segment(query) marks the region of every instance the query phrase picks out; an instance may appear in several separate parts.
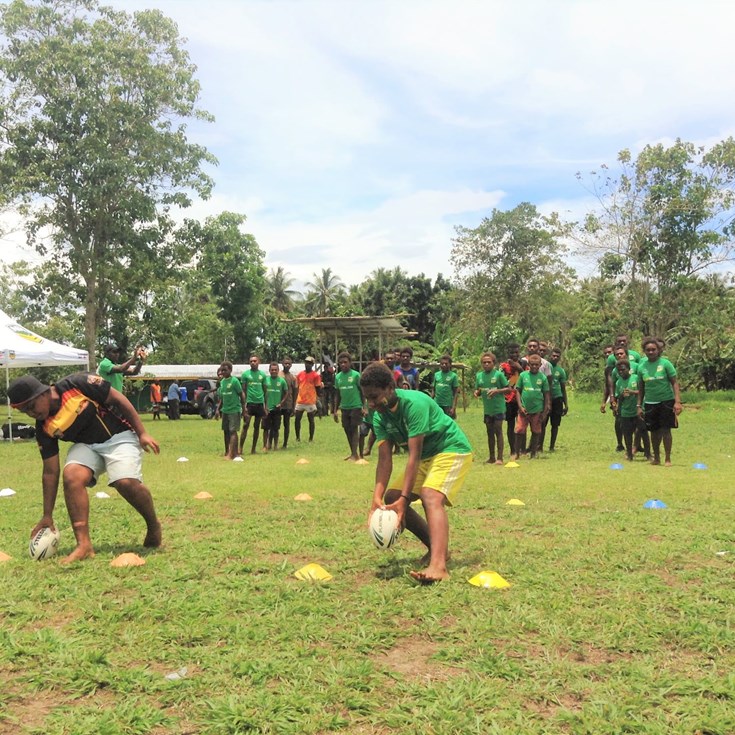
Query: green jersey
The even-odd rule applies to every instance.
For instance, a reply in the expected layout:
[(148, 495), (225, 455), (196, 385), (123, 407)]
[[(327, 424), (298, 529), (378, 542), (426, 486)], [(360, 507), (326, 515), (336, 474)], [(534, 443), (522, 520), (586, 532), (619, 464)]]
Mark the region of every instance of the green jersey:
[(545, 375), (540, 372), (534, 374), (529, 371), (525, 371), (520, 374), (516, 388), (521, 394), (521, 402), (528, 414), (532, 414), (541, 413), (544, 408), (544, 394), (549, 391), (548, 381)]
[(362, 397), (359, 386), (360, 374), (357, 370), (351, 370), (346, 373), (340, 370), (335, 376), (335, 385), (339, 393), (340, 399), (339, 408), (345, 410), (362, 408)]
[(269, 375), (266, 376), (263, 384), (266, 397), (266, 404), (269, 411), (273, 409), (279, 405), (288, 391), (288, 385), (286, 381), (283, 377), (277, 376), (274, 378)]
[(459, 386), (459, 381), (457, 373), (451, 370), (446, 372), (439, 370), (434, 375), (434, 399), (439, 406), (447, 408), (451, 408), (454, 403), (454, 396)]
[[(628, 359), (631, 364), (631, 368), (634, 363), (639, 363), (641, 360), (641, 355), (637, 351), (628, 349)], [(609, 368), (615, 368), (617, 361), (617, 359), (614, 354), (609, 355), (606, 362), (606, 366)]]
[(552, 386), (551, 398), (563, 398), (562, 385), (566, 385), (567, 377), (565, 369), (557, 364), (558, 365), (551, 364), (553, 381)]
[(217, 394), (221, 400), (221, 414), (227, 414), (242, 413), (242, 408), (241, 398), (242, 392), (242, 387), (240, 382), (234, 375), (221, 380), (217, 390)]
[(401, 446), (406, 446), (409, 438), (423, 435), (424, 439), (422, 449), (421, 459), (427, 459), (441, 453), (469, 454), (472, 450), (467, 438), (455, 421), (446, 414), (431, 397), (421, 391), (397, 389), (398, 402), (393, 409), (385, 412), (375, 411), (373, 422), (377, 442), (389, 440)]
[(475, 389), (480, 390), (483, 403), (484, 414), (494, 416), (506, 413), (506, 394), (498, 394), (490, 398), (486, 395), (488, 390), (505, 388), (509, 386), (508, 380), (504, 372), (498, 369), (494, 369), (489, 372), (482, 370), (477, 373), (475, 383)]
[(241, 384), (246, 387), (246, 403), (264, 404), (264, 383), (266, 376), (261, 370), (251, 370), (244, 371), (241, 377)]
[(104, 358), (98, 365), (98, 375), (110, 383), (113, 388), (120, 392), (123, 392), (123, 374), (118, 372), (112, 372), (112, 368), (116, 365), (108, 358)]
[(646, 360), (639, 363), (638, 375), (644, 389), (644, 395), (643, 402), (648, 403), (658, 403), (675, 398), (671, 381), (677, 374), (673, 365), (667, 358), (659, 357), (654, 361)]
[[(614, 386), (620, 377), (617, 367), (614, 367), (611, 373), (611, 380)], [(630, 373), (637, 375), (639, 370), (639, 363), (631, 362), (630, 365)]]
[(628, 418), (637, 416), (637, 405), (638, 397), (636, 393), (623, 398), (623, 392), (626, 388), (632, 391), (638, 391), (638, 375), (632, 372), (626, 380), (619, 376), (615, 384), (615, 395), (618, 400), (618, 414), (622, 417)]

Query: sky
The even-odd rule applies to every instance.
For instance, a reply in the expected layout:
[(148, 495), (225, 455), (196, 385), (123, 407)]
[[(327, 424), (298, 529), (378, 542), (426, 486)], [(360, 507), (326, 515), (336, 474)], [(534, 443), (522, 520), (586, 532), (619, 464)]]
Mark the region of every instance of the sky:
[[(209, 201), (197, 201), (184, 215), (203, 219), (227, 210), (247, 215), (245, 230), (257, 238), (268, 268), (284, 267), (298, 289), (327, 267), (347, 284), (359, 283), (374, 269), (400, 266), (411, 275), (452, 277), (451, 246), (456, 226), (475, 227), (496, 208), (509, 209), (524, 201), (576, 221), (596, 205), (588, 189), (575, 177), (614, 163), (618, 151), (681, 138), (706, 146), (735, 134), (735, 54), (731, 53), (735, 3), (710, 0), (640, 0), (605, 3), (594, 0), (207, 0), (106, 0), (122, 10), (157, 8), (176, 21), (202, 85), (201, 107), (214, 115), (215, 123), (190, 123), (189, 138), (206, 146), (220, 161), (210, 172), (217, 184)], [(0, 241), (0, 259), (38, 259), (17, 245), (23, 239), (11, 235)], [(588, 275), (594, 264), (574, 258), (579, 275)]]

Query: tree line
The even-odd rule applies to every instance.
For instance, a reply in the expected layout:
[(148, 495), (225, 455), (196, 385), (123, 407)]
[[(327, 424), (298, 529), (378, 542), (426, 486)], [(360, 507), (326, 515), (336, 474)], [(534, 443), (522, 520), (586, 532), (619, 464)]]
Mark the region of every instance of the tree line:
[[(242, 360), (255, 350), (266, 359), (312, 352), (316, 337), (291, 319), (301, 316), (410, 314), (402, 322), (418, 335), (414, 348), (418, 359), (436, 359), (445, 352), (474, 367), (488, 347), (503, 357), (506, 345), (534, 334), (561, 348), (573, 384), (582, 390), (599, 387), (602, 348), (617, 332), (663, 337), (667, 354), (677, 364), (683, 386), (711, 390), (735, 387), (735, 303), (732, 281), (735, 145), (732, 137), (705, 148), (683, 141), (645, 146), (638, 154), (623, 149), (614, 165), (577, 175), (596, 202), (582, 221), (566, 221), (557, 214), (543, 215), (528, 201), (506, 210), (495, 209), (475, 227), (457, 227), (451, 243), (450, 276), (409, 275), (403, 268), (377, 269), (358, 284), (346, 284), (326, 266), (298, 291), (287, 268), (266, 269), (264, 250), (247, 230), (245, 214), (232, 212), (176, 224), (172, 212), (212, 193), (214, 156), (187, 138), (187, 124), (193, 119), (212, 121), (198, 106), (199, 89), (195, 68), (174, 23), (155, 9), (129, 13), (101, 6), (96, 0), (12, 1), (0, 7), (0, 79), (0, 206), (23, 215), (28, 243), (43, 257), (38, 267), (20, 261), (0, 268), (0, 308), (52, 338), (85, 345), (93, 356), (109, 341), (128, 349), (140, 343), (155, 351), (155, 362), (190, 363)], [(580, 278), (572, 264), (581, 255), (596, 262), (595, 275)]]

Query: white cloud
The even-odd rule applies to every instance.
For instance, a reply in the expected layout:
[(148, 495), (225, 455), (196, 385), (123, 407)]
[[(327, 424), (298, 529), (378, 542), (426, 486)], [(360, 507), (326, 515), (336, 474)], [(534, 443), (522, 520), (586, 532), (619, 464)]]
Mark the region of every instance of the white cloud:
[[(200, 218), (229, 209), (248, 215), (247, 227), (267, 253), (267, 265), (281, 265), (300, 281), (328, 266), (350, 284), (377, 267), (400, 265), (410, 272), (450, 273), (448, 260), (454, 223), (473, 226), (494, 207), (526, 202), (576, 213), (588, 210), (588, 192), (573, 178), (606, 162), (614, 167), (616, 152), (625, 146), (635, 152), (648, 143), (681, 138), (708, 145), (733, 133), (731, 101), (735, 95), (735, 57), (730, 50), (735, 4), (707, 0), (660, 3), (526, 0), (520, 4), (497, 0), (372, 0), (368, 2), (335, 2), (331, 0), (212, 0), (204, 6), (197, 0), (111, 0), (126, 11), (156, 6), (178, 22), (203, 86), (202, 106), (216, 115), (216, 124), (192, 123), (190, 137), (209, 147), (221, 163), (212, 173), (218, 185), (211, 201), (195, 203), (183, 216)], [(0, 258), (9, 259), (18, 250), (0, 242)]]

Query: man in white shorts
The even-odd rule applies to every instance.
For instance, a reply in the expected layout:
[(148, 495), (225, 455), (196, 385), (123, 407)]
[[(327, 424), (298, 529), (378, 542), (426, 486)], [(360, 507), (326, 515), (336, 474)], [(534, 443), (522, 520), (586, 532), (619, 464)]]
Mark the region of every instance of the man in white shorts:
[(125, 500), (139, 512), (146, 522), (147, 532), (143, 544), (148, 547), (160, 547), (162, 534), (150, 491), (142, 482), (142, 450), (159, 453), (159, 444), (146, 431), (137, 413), (127, 398), (99, 376), (88, 373), (74, 373), (47, 387), (30, 374), (19, 378), (10, 385), (8, 394), (12, 407), (25, 413), (36, 420), (36, 435), (43, 462), (43, 517), (30, 533), (33, 537), (43, 526), (54, 529), (53, 514), (61, 474), (58, 440), (72, 442), (63, 469), (64, 496), (76, 541), (76, 549), (62, 561), (68, 563), (95, 556), (89, 531), (89, 501), (86, 487), (93, 487), (102, 473), (107, 472), (109, 485), (115, 488)]

